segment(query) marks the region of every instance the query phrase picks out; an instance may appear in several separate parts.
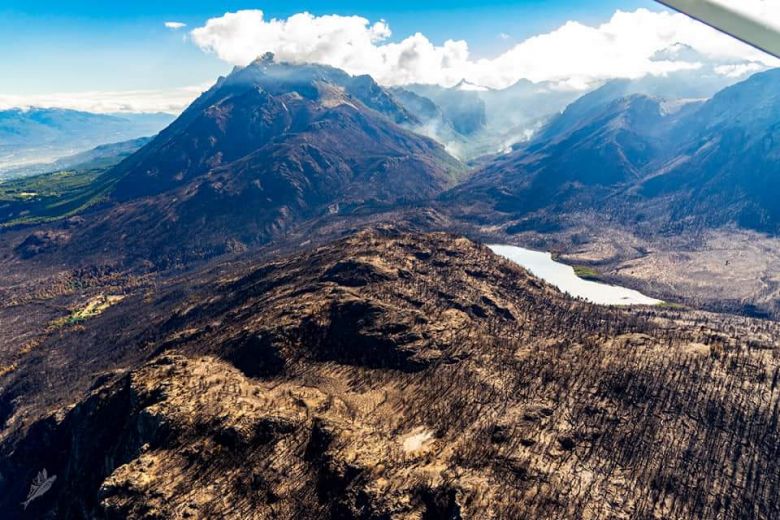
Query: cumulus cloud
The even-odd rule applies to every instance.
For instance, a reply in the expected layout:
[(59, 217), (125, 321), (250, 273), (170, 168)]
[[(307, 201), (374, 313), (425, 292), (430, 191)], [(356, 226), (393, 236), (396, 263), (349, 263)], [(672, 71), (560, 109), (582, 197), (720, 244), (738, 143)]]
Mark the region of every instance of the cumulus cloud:
[(208, 84), (188, 87), (156, 90), (110, 91), (100, 91), (23, 96), (15, 95), (0, 95), (0, 109), (37, 107), (52, 108), (61, 108), (100, 113), (119, 113), (162, 112), (174, 114), (178, 114), (185, 108), (201, 93), (207, 89)]
[(763, 69), (761, 64), (753, 62), (748, 63), (719, 65), (714, 68), (715, 72), (720, 75), (732, 78), (739, 78), (759, 71)]
[[(319, 63), (338, 67), (352, 74), (369, 74), (384, 85), (400, 85), (414, 83), (453, 85), (464, 79), (472, 83), (494, 88), (503, 88), (523, 79), (554, 82), (566, 88), (585, 89), (607, 79), (620, 78), (634, 79), (648, 75), (663, 75), (682, 70), (694, 70), (702, 67), (704, 62), (718, 66), (722, 75), (734, 75), (780, 64), (778, 60), (677, 13), (641, 9), (631, 12), (618, 11), (602, 25), (588, 25), (572, 20), (553, 31), (524, 40), (498, 56), (488, 59), (471, 58), (468, 42), (461, 40), (447, 40), (438, 46), (420, 32), (393, 42), (390, 27), (384, 20), (373, 22), (358, 16), (296, 14), (286, 19), (267, 19), (261, 10), (243, 10), (210, 19), (202, 26), (191, 31), (192, 41), (202, 49), (236, 65), (245, 65), (266, 52), (273, 52), (279, 61)], [(761, 16), (780, 16), (780, 3), (770, 0), (746, 0), (744, 8)], [(682, 46), (692, 51), (685, 57), (663, 52), (675, 46)]]
[(172, 21), (164, 22), (164, 26), (169, 29), (174, 30), (178, 30), (183, 28), (186, 27), (186, 24), (181, 22)]

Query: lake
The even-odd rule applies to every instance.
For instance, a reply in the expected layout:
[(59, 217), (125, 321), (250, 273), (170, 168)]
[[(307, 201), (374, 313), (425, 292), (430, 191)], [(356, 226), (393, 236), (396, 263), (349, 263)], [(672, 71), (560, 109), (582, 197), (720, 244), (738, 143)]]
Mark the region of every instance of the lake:
[(576, 275), (573, 267), (557, 262), (552, 257), (551, 253), (540, 252), (514, 246), (502, 245), (489, 245), (488, 247), (495, 253), (512, 261), (523, 267), (533, 274), (572, 296), (582, 298), (593, 303), (603, 305), (657, 305), (663, 301), (646, 296), (635, 290), (582, 279)]

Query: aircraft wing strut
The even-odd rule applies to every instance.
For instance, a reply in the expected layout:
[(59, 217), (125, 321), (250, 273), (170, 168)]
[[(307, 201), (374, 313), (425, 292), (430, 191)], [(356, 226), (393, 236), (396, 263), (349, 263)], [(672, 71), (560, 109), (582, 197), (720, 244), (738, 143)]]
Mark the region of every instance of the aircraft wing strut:
[(740, 0), (656, 0), (660, 3), (687, 15), (759, 49), (780, 58), (780, 20), (763, 20), (738, 8)]

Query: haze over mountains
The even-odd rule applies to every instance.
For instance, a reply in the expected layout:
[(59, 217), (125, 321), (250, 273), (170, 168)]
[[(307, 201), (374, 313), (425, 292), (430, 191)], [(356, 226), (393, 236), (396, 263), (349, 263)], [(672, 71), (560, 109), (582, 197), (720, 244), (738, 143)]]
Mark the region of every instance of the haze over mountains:
[(723, 90), (707, 101), (673, 104), (641, 94), (631, 94), (633, 86), (624, 82), (611, 83), (573, 103), (527, 145), (487, 166), (445, 197), (468, 204), (481, 203), (511, 218), (522, 220), (524, 228), (533, 227), (534, 218), (548, 223), (572, 213), (599, 210), (605, 218), (612, 218), (647, 232), (679, 231), (686, 227), (717, 227), (731, 224), (774, 234), (780, 230), (780, 200), (774, 196), (779, 188), (775, 152), (775, 127), (780, 108), (777, 88), (780, 83), (780, 71), (775, 70), (757, 74), (743, 82)]
[[(100, 175), (97, 182), (103, 207), (81, 225), (56, 234), (55, 247), (93, 254), (120, 235), (128, 242), (118, 249), (142, 257), (153, 251), (160, 257), (200, 257), (267, 242), (315, 219), (361, 218), (422, 205), (439, 198), (435, 206), (456, 219), (500, 226), (507, 232), (560, 229), (566, 221), (592, 212), (644, 234), (732, 225), (773, 233), (778, 230), (778, 202), (770, 195), (777, 186), (772, 161), (773, 119), (780, 109), (776, 94), (780, 73), (769, 70), (720, 92), (707, 101), (695, 97), (706, 93), (714, 84), (686, 88), (680, 76), (611, 82), (569, 104), (559, 115), (542, 117), (569, 96), (548, 85), (519, 84), (500, 92), (464, 84), (452, 89), (416, 86), (386, 90), (367, 76), (354, 77), (328, 66), (278, 64), (270, 54), (222, 78), (162, 132), (129, 157)], [(515, 144), (512, 152), (481, 160), (483, 165), (471, 173), (441, 145), (415, 132), (428, 130), (442, 141), (447, 134), (458, 142), (496, 142), (498, 121), (515, 124), (504, 136), (521, 131), (525, 120), (525, 142)], [(31, 251), (48, 250), (47, 243)]]
[[(569, 105), (582, 96), (591, 94), (564, 84), (547, 81), (534, 83), (524, 79), (504, 89), (493, 89), (463, 81), (450, 88), (433, 85), (413, 84), (389, 89), (397, 99), (419, 117), (423, 125), (415, 129), (442, 142), (452, 154), (466, 162), (482, 156), (508, 152), (514, 144), (528, 142), (553, 121)], [(694, 70), (682, 70), (660, 75), (648, 75), (632, 80), (612, 80), (597, 90), (605, 99), (622, 97), (631, 94), (642, 94), (661, 99), (673, 104), (706, 99), (735, 82), (735, 76), (722, 73), (719, 64), (708, 59), (688, 46), (677, 43), (656, 56), (658, 60), (682, 60), (700, 65)]]
[(11, 176), (8, 170), (17, 170), (12, 176), (39, 173), (49, 167), (44, 164), (102, 145), (153, 135), (157, 133), (175, 118), (169, 114), (99, 114), (54, 108), (5, 109), (0, 112), (0, 179)]

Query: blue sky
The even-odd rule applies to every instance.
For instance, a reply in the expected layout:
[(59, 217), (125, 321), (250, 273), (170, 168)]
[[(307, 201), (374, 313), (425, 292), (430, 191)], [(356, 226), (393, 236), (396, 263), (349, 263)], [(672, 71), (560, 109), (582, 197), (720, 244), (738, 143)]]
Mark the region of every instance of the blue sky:
[[(338, 67), (352, 74), (369, 74), (382, 85), (433, 84), (449, 87), (466, 80), (474, 88), (505, 88), (523, 79), (552, 88), (585, 92), (615, 78), (631, 79), (694, 71), (719, 75), (735, 81), (759, 70), (780, 65), (779, 61), (680, 14), (672, 13), (651, 0), (452, 0), (446, 1), (404, 0), (290, 1), (140, 0), (0, 0), (0, 108), (39, 106), (106, 112), (162, 111), (177, 114), (219, 77), (271, 50), (281, 62), (317, 63)], [(769, 16), (777, 7), (776, 0), (761, 0), (757, 5)], [(164, 23), (176, 21), (185, 26), (174, 30)]]
[[(293, 2), (286, 1), (246, 2), (198, 0), (132, 1), (0, 0), (0, 94), (21, 95), (107, 90), (162, 89), (209, 83), (232, 66), (201, 50), (185, 37), (187, 30), (200, 26), (209, 18), (240, 9), (263, 9), (267, 18), (284, 18), (304, 10), (319, 15), (329, 14), (360, 15), (372, 21), (386, 19), (392, 30), (392, 42), (420, 31), (437, 45), (448, 39), (466, 39), (474, 57), (492, 57), (531, 35), (551, 31), (569, 19), (594, 24), (607, 20), (616, 9), (633, 10), (642, 7), (660, 10), (653, 2), (642, 0), (552, 0), (494, 1), (464, 0), (434, 1), (404, 0), (367, 2), (352, 0), (336, 2), (317, 0)], [(189, 25), (184, 31), (171, 31), (163, 26), (164, 21), (180, 21)], [(500, 38), (502, 32), (511, 38)]]

